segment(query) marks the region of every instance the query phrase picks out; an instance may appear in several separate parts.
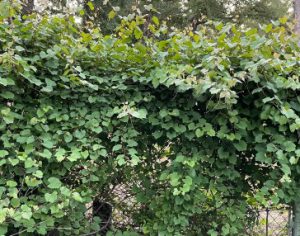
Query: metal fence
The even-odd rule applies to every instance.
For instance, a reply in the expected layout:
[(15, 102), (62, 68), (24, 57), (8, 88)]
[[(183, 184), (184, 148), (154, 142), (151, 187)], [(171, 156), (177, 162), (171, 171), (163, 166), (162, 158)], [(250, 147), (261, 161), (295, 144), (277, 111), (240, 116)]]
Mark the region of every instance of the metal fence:
[(286, 207), (281, 207), (283, 208), (269, 209), (269, 208), (261, 210), (257, 210), (255, 213), (256, 215), (256, 219), (255, 223), (248, 228), (247, 231), (249, 236), (291, 236), (292, 230), (292, 211), (291, 209)]

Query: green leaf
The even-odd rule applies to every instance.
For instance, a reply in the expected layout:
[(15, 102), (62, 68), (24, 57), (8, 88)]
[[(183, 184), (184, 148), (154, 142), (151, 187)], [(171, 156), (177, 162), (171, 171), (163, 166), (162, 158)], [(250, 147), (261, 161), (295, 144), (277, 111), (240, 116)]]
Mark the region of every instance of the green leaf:
[(9, 91), (4, 91), (6, 92), (2, 92), (1, 91), (0, 96), (6, 99), (13, 99), (14, 98), (14, 94), (13, 93)]
[(151, 4), (147, 4), (149, 5), (144, 5), (144, 8), (148, 11), (154, 10), (153, 9), (153, 5)]
[(51, 193), (45, 193), (45, 200), (48, 202), (52, 203), (56, 202), (56, 201), (58, 197), (58, 193), (55, 191)]
[(71, 195), (71, 191), (67, 188), (63, 186), (63, 187), (60, 188), (60, 191), (62, 195), (70, 197), (69, 196)]
[(39, 155), (47, 159), (50, 159), (52, 155), (52, 154), (48, 149), (44, 149), (42, 153), (38, 153), (41, 154)]
[(10, 180), (9, 179), (6, 183), (7, 186), (12, 187), (16, 187), (17, 186), (17, 182)]
[(20, 52), (21, 52), (26, 50), (22, 47), (18, 45), (18, 46), (15, 47), (16, 50)]
[(287, 141), (283, 143), (284, 146), (286, 151), (288, 152), (292, 152), (296, 150), (296, 146), (293, 142), (289, 141)]
[(50, 177), (48, 180), (49, 184), (48, 185), (49, 188), (53, 189), (57, 189), (61, 187), (61, 182), (58, 178), (54, 177)]
[(147, 115), (147, 110), (145, 109), (139, 109), (141, 110), (133, 111), (131, 114), (132, 116), (140, 119), (145, 119)]
[(64, 140), (68, 143), (72, 141), (73, 137), (68, 131), (64, 136)]
[(13, 207), (16, 208), (20, 206), (20, 199), (16, 198), (13, 198), (13, 200), (12, 198), (10, 202)]
[(39, 170), (37, 170), (33, 175), (37, 177), (38, 178), (42, 178), (43, 176), (43, 172)]
[(128, 140), (127, 143), (128, 147), (136, 147), (138, 144), (136, 141), (132, 140)]
[(235, 148), (239, 151), (245, 151), (247, 148), (247, 143), (244, 141), (242, 140), (236, 143), (234, 143)]
[(290, 161), (291, 164), (294, 165), (298, 163), (299, 158), (295, 158), (295, 156), (292, 156), (289, 161)]
[(30, 187), (36, 187), (42, 183), (39, 179), (38, 181), (35, 177), (26, 176), (25, 179), (25, 183)]
[(143, 33), (137, 26), (134, 30), (134, 34), (136, 39), (138, 39), (142, 38), (143, 34)]
[(108, 154), (106, 150), (105, 149), (101, 149), (99, 153), (100, 155), (101, 156), (106, 157)]
[(8, 155), (9, 153), (5, 150), (0, 150), (0, 158), (2, 158)]
[(178, 173), (175, 172), (175, 173), (170, 174), (169, 179), (170, 177), (170, 184), (173, 186), (178, 186), (179, 185), (179, 181), (180, 177), (178, 174)]
[(291, 174), (291, 170), (289, 166), (285, 164), (282, 165), (282, 170), (286, 175), (290, 175)]
[(264, 163), (265, 161), (266, 163), (268, 159), (267, 158), (265, 152), (258, 152), (255, 157), (256, 161)]
[(76, 130), (74, 133), (74, 137), (79, 138), (77, 139), (81, 139), (85, 137), (86, 133), (86, 131), (84, 130)]
[(13, 159), (9, 158), (9, 162), (10, 162), (12, 166), (14, 166), (18, 164), (20, 162), (19, 159)]
[(80, 150), (76, 148), (77, 149), (73, 149), (70, 156), (69, 156), (66, 158), (72, 162), (74, 162), (80, 159), (81, 157)]
[(42, 140), (44, 141), (43, 142), (42, 145), (47, 148), (50, 149), (52, 148), (54, 144), (50, 139), (46, 138)]
[(136, 155), (131, 155), (131, 159), (130, 162), (131, 160), (131, 165), (134, 166), (135, 166), (140, 162), (140, 158)]
[(59, 148), (55, 154), (57, 161), (60, 162), (65, 159), (65, 155), (66, 153), (65, 149), (61, 148)]
[[(0, 211), (0, 226), (2, 226), (2, 224), (6, 219), (6, 211)], [(0, 228), (3, 232), (5, 229), (4, 227), (4, 229), (2, 228), (3, 229)]]
[[(8, 232), (8, 228), (7, 225), (3, 224), (1, 224), (0, 227), (0, 235), (8, 235), (6, 233)], [(0, 214), (0, 223), (3, 223), (5, 219), (2, 219), (6, 217), (3, 217), (1, 213)]]
[(83, 200), (79, 193), (77, 192), (73, 192), (72, 195), (73, 199), (79, 202), (83, 202)]
[(193, 181), (191, 177), (189, 176), (188, 176), (184, 178), (183, 182), (184, 184), (182, 188), (182, 193), (184, 194), (190, 191)]
[(204, 131), (203, 130), (198, 128), (198, 130), (197, 128), (195, 132), (196, 136), (196, 137), (200, 138), (201, 137), (204, 135)]
[(207, 132), (207, 135), (212, 136), (210, 137), (215, 136), (216, 133), (215, 132), (213, 129), (209, 129)]
[(116, 159), (119, 166), (121, 166), (125, 164), (126, 164), (125, 155), (121, 154), (122, 155), (118, 155)]
[(168, 111), (164, 109), (162, 109), (162, 111), (161, 109), (159, 113), (160, 117), (162, 117), (163, 118), (167, 116), (168, 115)]
[(118, 144), (114, 146), (112, 150), (114, 152), (118, 151), (122, 149), (122, 145)]
[(13, 79), (9, 78), (1, 78), (0, 76), (0, 84), (4, 86), (15, 85), (15, 83)]

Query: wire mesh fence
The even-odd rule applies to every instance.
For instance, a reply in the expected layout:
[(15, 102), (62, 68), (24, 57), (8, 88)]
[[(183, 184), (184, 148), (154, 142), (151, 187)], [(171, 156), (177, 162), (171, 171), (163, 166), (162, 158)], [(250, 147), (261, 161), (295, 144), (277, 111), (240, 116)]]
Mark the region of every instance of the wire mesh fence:
[[(260, 209), (254, 208), (249, 208), (248, 216), (249, 220), (246, 227), (245, 235), (250, 236), (292, 236), (292, 220), (293, 216), (291, 207), (286, 206), (279, 206), (281, 207)], [(105, 229), (101, 233), (106, 236), (105, 232), (109, 229), (112, 224), (117, 229), (122, 229), (130, 226), (131, 228), (139, 230), (139, 226), (134, 225), (131, 216), (134, 212), (134, 210), (141, 210), (141, 206), (135, 205), (135, 201), (132, 197), (127, 191), (129, 186), (119, 186), (115, 187), (112, 191), (116, 196), (110, 201), (114, 203), (118, 203), (120, 205), (114, 204), (115, 208), (110, 208), (109, 216), (107, 222), (104, 222)], [(93, 213), (95, 213), (95, 204), (92, 203), (88, 208), (90, 209), (86, 217), (92, 217)], [(104, 208), (100, 206), (100, 210), (101, 212)], [(101, 204), (106, 203), (100, 201)]]
[(255, 214), (256, 221), (249, 227), (248, 226), (247, 233), (250, 236), (291, 236), (292, 234), (292, 211), (290, 208), (286, 207), (283, 207), (279, 208), (269, 208), (257, 210), (253, 210), (251, 214)]

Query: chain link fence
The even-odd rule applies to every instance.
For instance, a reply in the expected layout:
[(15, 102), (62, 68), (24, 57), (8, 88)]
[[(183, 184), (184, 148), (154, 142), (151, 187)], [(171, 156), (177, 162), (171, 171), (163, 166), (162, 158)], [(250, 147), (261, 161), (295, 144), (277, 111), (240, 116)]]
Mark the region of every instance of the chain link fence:
[(254, 223), (248, 227), (247, 232), (248, 236), (292, 236), (292, 210), (287, 207), (282, 207), (280, 208), (270, 208), (258, 210), (252, 210), (251, 214), (254, 214), (256, 219)]

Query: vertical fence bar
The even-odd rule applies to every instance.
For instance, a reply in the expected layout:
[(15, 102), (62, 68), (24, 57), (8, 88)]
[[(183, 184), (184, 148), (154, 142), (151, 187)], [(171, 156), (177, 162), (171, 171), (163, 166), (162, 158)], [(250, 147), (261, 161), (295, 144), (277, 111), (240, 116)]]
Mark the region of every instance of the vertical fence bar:
[(292, 216), (293, 218), (292, 210), (293, 209), (289, 208), (289, 214), (288, 218), (289, 216), (288, 221), (288, 232), (289, 236), (292, 236), (293, 232), (293, 225), (292, 221), (293, 223)]
[(268, 236), (268, 231), (269, 217), (269, 210), (267, 207), (266, 212), (266, 236)]

